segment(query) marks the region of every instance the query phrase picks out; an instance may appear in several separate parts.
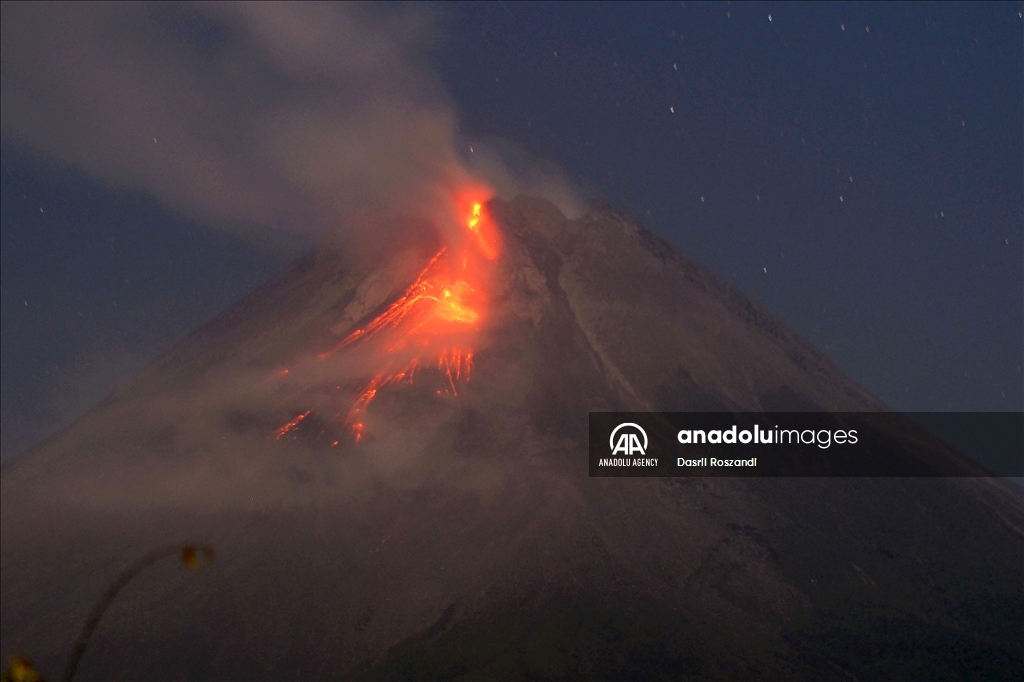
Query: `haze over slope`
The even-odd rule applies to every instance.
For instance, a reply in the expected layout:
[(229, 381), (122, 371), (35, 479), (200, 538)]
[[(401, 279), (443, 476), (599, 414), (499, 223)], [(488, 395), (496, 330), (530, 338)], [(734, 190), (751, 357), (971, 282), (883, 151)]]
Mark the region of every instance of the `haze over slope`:
[[(453, 381), (439, 364), (381, 388), (365, 411), (365, 437), (357, 441), (344, 414), (376, 370), (371, 356), (344, 341), (406, 295), (439, 247), (435, 230), (412, 220), (372, 256), (356, 259), (323, 246), (193, 335), (87, 416), (4, 471), (2, 481), (2, 649), (31, 651), (46, 671), (57, 669), (92, 601), (125, 563), (159, 543), (194, 537), (213, 541), (222, 558), (214, 571), (192, 577), (157, 568), (119, 598), (82, 664), (82, 677), (321, 678), (340, 675), (444, 678), (473, 671), (493, 677), (634, 676), (653, 672), (708, 677), (831, 675), (847, 671), (859, 677), (959, 675), (979, 664), (996, 677), (1021, 673), (1021, 567), (1024, 505), (998, 483), (986, 480), (588, 479), (586, 460), (588, 410), (879, 410), (886, 406), (845, 377), (828, 359), (724, 282), (609, 207), (570, 221), (548, 201), (523, 197), (485, 206), (502, 243), (473, 343), (472, 373)], [(330, 347), (341, 349), (326, 365), (308, 361)], [(274, 380), (284, 366), (307, 383)]]

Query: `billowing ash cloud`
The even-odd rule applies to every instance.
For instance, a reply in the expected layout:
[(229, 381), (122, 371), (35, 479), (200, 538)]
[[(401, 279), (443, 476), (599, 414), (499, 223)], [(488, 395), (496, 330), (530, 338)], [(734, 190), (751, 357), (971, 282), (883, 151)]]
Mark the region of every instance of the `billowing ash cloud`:
[[(181, 3), (38, 4), (2, 3), (0, 123), (4, 139), (39, 151), (107, 183), (141, 190), (210, 225), (259, 235), (281, 231), (345, 243), (346, 250), (364, 256), (392, 243), (380, 231), (424, 224), (420, 221), (386, 220), (398, 214), (424, 218), (446, 233), (448, 246), (469, 238), (465, 211), (492, 192), (508, 197), (523, 192), (548, 196), (572, 213), (572, 193), (556, 171), (501, 141), (469, 141), (459, 136), (452, 105), (425, 58), (441, 37), (434, 14), (428, 5)], [(210, 392), (239, 407), (258, 380), (244, 372), (237, 376), (219, 375), (222, 385)], [(379, 359), (352, 356), (328, 369), (338, 382), (381, 372)], [(407, 283), (397, 283), (382, 295), (402, 292)]]
[(429, 8), (310, 4), (3, 4), (2, 26), (2, 136), (40, 150), (105, 181), (148, 191), (180, 210), (214, 224), (283, 229), (320, 235), (384, 211), (419, 211), (448, 187), (464, 181), (467, 173), (456, 151), (454, 117), (436, 78), (424, 64), (424, 53), (438, 38)]

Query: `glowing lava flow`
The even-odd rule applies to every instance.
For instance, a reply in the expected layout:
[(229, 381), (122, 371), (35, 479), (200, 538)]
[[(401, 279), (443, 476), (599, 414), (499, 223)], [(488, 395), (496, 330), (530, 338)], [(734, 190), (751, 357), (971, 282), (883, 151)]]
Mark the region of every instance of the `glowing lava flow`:
[[(443, 247), (432, 259), (402, 296), (366, 326), (352, 332), (335, 348), (318, 356), (322, 360), (341, 349), (356, 342), (368, 339), (385, 329), (406, 327), (386, 349), (391, 351), (398, 350), (405, 343), (412, 342), (417, 334), (425, 332), (432, 337), (447, 330), (437, 328), (447, 323), (472, 325), (478, 321), (480, 315), (470, 301), (475, 290), (463, 279), (457, 279), (446, 260), (442, 260), (448, 251)], [(423, 337), (420, 342), (431, 340)]]
[[(402, 295), (366, 325), (351, 332), (336, 347), (316, 357), (323, 361), (343, 349), (357, 345), (372, 344), (374, 355), (379, 358), (379, 370), (357, 395), (343, 421), (358, 442), (365, 434), (365, 414), (371, 402), (388, 386), (411, 382), (418, 372), (433, 369), (444, 379), (446, 387), (435, 392), (458, 397), (458, 384), (469, 379), (473, 363), (472, 336), (478, 328), (487, 303), (483, 290), (486, 286), (488, 263), (497, 257), (497, 249), (493, 228), (484, 219), (482, 203), (473, 202), (465, 222), (471, 236), (459, 252), (446, 247), (437, 252)], [(275, 433), (278, 439), (294, 431), (311, 412), (306, 411), (279, 428)]]
[(288, 433), (297, 428), (300, 422), (310, 415), (311, 411), (307, 409), (307, 411), (299, 415), (279, 428), (275, 433), (276, 439), (280, 440), (282, 438)]

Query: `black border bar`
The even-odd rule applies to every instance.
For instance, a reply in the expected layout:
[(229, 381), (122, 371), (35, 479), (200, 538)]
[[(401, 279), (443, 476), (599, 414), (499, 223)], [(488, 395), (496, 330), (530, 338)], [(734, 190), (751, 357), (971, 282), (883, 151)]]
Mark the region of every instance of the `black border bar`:
[(887, 412), (853, 413), (796, 412), (790, 413), (656, 412), (591, 412), (589, 416), (589, 473), (591, 477), (693, 477), (697, 476), (762, 477), (1024, 477), (1024, 412), (949, 413), (909, 413)]

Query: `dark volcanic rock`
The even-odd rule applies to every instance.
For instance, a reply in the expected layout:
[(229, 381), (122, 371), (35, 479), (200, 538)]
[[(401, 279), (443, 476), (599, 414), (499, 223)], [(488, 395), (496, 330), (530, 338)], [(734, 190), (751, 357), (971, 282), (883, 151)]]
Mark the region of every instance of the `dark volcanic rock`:
[[(625, 216), (604, 207), (572, 222), (546, 201), (524, 198), (489, 205), (506, 241), (491, 313), (479, 344), (472, 378), (456, 400), (437, 397), (430, 377), (386, 390), (371, 407), (368, 439), (353, 444), (321, 409), (287, 440), (273, 440), (273, 429), (296, 415), (295, 404), (265, 380), (278, 368), (330, 346), (399, 296), (433, 252), (430, 239), (356, 263), (322, 246), (179, 345), (87, 416), (2, 472), (2, 651), (31, 654), (46, 675), (56, 677), (93, 602), (124, 567), (157, 545), (192, 540), (213, 542), (220, 556), (214, 567), (191, 574), (172, 562), (155, 565), (127, 587), (101, 622), (79, 670), (80, 679), (546, 678), (1005, 679), (1024, 677), (1024, 508), (1019, 493), (992, 479), (589, 479), (585, 428), (589, 410), (886, 410), (804, 340), (738, 292)], [(349, 400), (359, 381), (350, 368), (335, 385)]]

